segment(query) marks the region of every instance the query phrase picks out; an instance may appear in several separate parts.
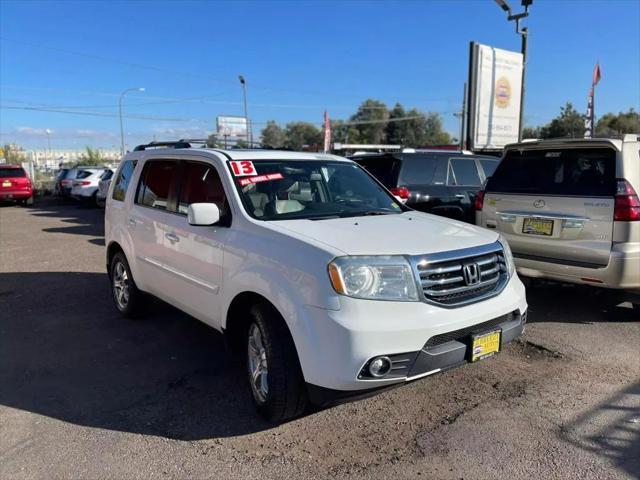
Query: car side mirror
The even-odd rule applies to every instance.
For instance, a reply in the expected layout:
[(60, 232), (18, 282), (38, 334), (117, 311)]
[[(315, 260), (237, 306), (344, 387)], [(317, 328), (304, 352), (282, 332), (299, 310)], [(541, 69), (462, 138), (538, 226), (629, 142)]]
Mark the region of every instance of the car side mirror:
[(213, 203), (194, 203), (189, 205), (188, 210), (188, 224), (196, 226), (210, 226), (219, 222), (220, 218), (220, 211), (217, 205)]

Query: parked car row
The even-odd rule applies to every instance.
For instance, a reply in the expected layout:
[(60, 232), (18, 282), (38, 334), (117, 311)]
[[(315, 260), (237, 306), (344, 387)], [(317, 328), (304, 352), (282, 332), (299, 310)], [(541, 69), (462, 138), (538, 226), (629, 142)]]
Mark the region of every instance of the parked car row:
[(85, 166), (79, 166), (71, 168), (62, 168), (59, 172), (56, 178), (55, 189), (55, 193), (59, 196), (66, 198), (72, 198), (87, 204), (94, 204), (98, 206), (104, 206), (104, 194), (108, 188), (109, 182), (113, 174), (113, 170), (105, 167)]
[(623, 140), (605, 139), (562, 139), (528, 142), (507, 146), (501, 159), (453, 152), (423, 151), (404, 153), (365, 155), (352, 157), (409, 206), (417, 210), (463, 220), (498, 232), (506, 238), (513, 252), (519, 273), (525, 278), (540, 278), (608, 288), (614, 301), (630, 299), (637, 305), (640, 301), (640, 147), (637, 135), (627, 135)]

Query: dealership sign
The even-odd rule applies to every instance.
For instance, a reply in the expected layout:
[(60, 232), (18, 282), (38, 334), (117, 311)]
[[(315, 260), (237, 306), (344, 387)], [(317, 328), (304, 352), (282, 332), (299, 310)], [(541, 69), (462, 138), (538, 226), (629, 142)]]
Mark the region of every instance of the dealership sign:
[(521, 53), (503, 50), (472, 42), (470, 54), (469, 91), (467, 102), (467, 138), (468, 148), (473, 150), (492, 149), (500, 149), (509, 143), (517, 142), (518, 138), (523, 58)]
[(239, 137), (247, 137), (247, 123), (245, 117), (229, 116), (217, 116), (217, 133), (222, 136)]

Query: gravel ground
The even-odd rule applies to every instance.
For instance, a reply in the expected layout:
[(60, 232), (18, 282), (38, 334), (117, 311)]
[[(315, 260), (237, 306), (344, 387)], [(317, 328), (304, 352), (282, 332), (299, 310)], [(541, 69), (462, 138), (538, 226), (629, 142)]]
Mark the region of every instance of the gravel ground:
[(269, 478), (376, 478), (495, 479), (566, 478), (571, 479), (640, 478), (640, 323), (627, 305), (606, 309), (602, 296), (588, 289), (547, 284), (529, 290), (530, 322), (523, 338), (492, 359), (424, 379), (367, 399), (320, 411), (279, 426), (266, 423), (255, 415), (242, 369), (227, 358), (219, 333), (158, 301), (148, 316), (138, 321), (121, 320), (112, 306), (105, 272), (102, 210), (48, 201), (30, 209), (11, 206), (0, 206), (0, 478), (213, 478), (238, 479)]

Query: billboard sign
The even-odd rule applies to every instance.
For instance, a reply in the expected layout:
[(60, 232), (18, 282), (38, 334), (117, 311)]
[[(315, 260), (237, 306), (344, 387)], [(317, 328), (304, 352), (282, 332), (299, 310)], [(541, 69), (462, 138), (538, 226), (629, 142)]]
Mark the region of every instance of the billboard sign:
[(217, 133), (222, 136), (237, 137), (247, 137), (247, 123), (245, 117), (231, 116), (217, 116)]
[(523, 69), (523, 54), (504, 50), (472, 42), (470, 52), (469, 91), (467, 114), (467, 138), (468, 148), (472, 150), (488, 150), (501, 149), (507, 144), (518, 141), (521, 89)]

